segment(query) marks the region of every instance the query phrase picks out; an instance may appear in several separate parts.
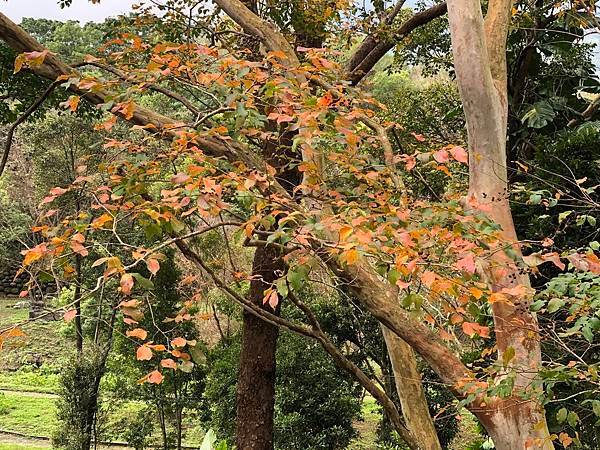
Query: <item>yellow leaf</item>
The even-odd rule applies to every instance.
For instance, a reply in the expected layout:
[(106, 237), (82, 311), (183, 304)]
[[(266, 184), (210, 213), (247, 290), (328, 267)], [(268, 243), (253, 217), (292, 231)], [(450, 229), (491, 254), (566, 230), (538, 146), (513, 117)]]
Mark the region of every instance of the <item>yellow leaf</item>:
[(353, 228), (349, 226), (344, 226), (340, 229), (339, 234), (340, 242), (342, 242), (346, 241), (353, 231)]
[(353, 265), (354, 264), (360, 259), (360, 255), (358, 251), (355, 249), (350, 249), (342, 253), (341, 258), (342, 261), (349, 265)]

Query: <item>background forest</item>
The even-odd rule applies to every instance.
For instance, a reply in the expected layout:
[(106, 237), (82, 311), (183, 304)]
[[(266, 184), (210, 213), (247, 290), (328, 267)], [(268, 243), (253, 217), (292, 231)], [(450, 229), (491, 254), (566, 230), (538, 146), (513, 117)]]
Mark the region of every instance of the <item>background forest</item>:
[[(23, 18), (20, 35), (8, 17), (0, 14), (0, 248), (0, 449), (53, 448), (87, 450), (100, 444), (162, 449), (508, 449), (498, 428), (482, 411), (496, 400), (539, 405), (526, 448), (600, 448), (600, 240), (597, 222), (600, 218), (600, 85), (590, 36), (597, 31), (596, 5), (589, 2), (512, 2), (506, 44), (506, 192), (519, 246), (505, 237), (500, 221), (473, 194), (474, 149), (468, 100), (445, 3), (424, 4), (298, 1), (262, 2), (162, 0), (100, 23)], [(519, 345), (504, 346), (496, 309), (504, 303), (533, 318), (536, 328), (520, 327), (537, 336), (541, 365), (522, 363)], [(531, 281), (501, 286), (490, 281), (489, 260), (493, 268)], [(464, 380), (434, 358), (438, 340), (449, 352), (438, 357), (471, 372)], [(375, 304), (391, 292), (394, 308)], [(483, 12), (493, 11), (493, 2), (482, 2)]]

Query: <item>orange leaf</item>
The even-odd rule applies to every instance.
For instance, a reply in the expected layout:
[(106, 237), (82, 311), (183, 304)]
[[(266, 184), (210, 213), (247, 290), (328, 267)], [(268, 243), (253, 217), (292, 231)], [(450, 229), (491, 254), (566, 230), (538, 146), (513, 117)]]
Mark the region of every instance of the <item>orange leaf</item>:
[(187, 342), (185, 338), (180, 337), (176, 337), (178, 338), (174, 338), (171, 342), (171, 345), (174, 347), (183, 347), (185, 346)]
[(80, 102), (80, 97), (78, 96), (70, 96), (67, 101), (60, 103), (60, 106), (68, 107), (72, 112), (76, 111)]
[(177, 368), (177, 364), (176, 363), (173, 359), (169, 358), (165, 358), (167, 359), (163, 359), (160, 363), (161, 366), (165, 368), (175, 369)]
[(149, 374), (146, 381), (152, 384), (161, 384), (164, 379), (164, 377), (157, 369)]
[(346, 241), (351, 234), (352, 234), (353, 228), (349, 226), (344, 226), (340, 229), (339, 233), (340, 241), (342, 242)]
[(152, 359), (153, 353), (151, 349), (147, 345), (143, 345), (137, 348), (136, 356), (137, 360), (148, 360)]
[(479, 299), (483, 296), (483, 291), (480, 289), (475, 287), (471, 287), (470, 286), (469, 291), (474, 298), (478, 300)]
[(343, 252), (340, 259), (344, 262), (346, 262), (346, 264), (351, 265), (355, 264), (360, 258), (360, 256), (359, 252), (355, 249), (350, 249), (344, 252)]
[(463, 322), (462, 327), (464, 333), (471, 337), (477, 334), (481, 337), (489, 337), (489, 328), (485, 326), (482, 326), (476, 323), (467, 322)]
[(144, 340), (147, 338), (147, 331), (141, 328), (136, 328), (134, 329), (126, 332), (126, 336), (131, 337), (135, 337)]
[(132, 275), (127, 273), (126, 273), (122, 275), (120, 282), (121, 291), (126, 295), (130, 294), (134, 284), (134, 280)]

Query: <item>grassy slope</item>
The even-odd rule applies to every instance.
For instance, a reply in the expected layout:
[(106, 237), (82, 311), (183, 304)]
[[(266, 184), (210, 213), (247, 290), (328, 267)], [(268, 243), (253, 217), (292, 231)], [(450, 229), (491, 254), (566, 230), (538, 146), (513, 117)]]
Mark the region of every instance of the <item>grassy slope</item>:
[(33, 397), (15, 393), (5, 393), (0, 396), (0, 429), (20, 432), (28, 435), (50, 437), (56, 425), (56, 413), (55, 400), (51, 398), (37, 397)]
[[(60, 325), (56, 322), (35, 321), (22, 326), (22, 330), (26, 333), (26, 337), (10, 338), (4, 343), (4, 347), (0, 352), (0, 371), (14, 371), (28, 365), (38, 366), (43, 365), (56, 367), (60, 365), (60, 361), (74, 349), (74, 344), (66, 337), (60, 334)], [(0, 329), (22, 322), (27, 319), (28, 309), (13, 309), (12, 306), (20, 299), (10, 298), (0, 298)]]

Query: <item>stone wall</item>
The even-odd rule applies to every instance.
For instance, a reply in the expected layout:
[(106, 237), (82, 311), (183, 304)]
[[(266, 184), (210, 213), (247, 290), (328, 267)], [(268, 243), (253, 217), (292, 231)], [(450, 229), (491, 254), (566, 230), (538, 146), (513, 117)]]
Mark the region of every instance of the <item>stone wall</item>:
[(20, 292), (26, 289), (26, 285), (30, 275), (26, 273), (22, 273), (15, 278), (18, 268), (16, 267), (6, 267), (0, 270), (0, 296), (18, 296)]

